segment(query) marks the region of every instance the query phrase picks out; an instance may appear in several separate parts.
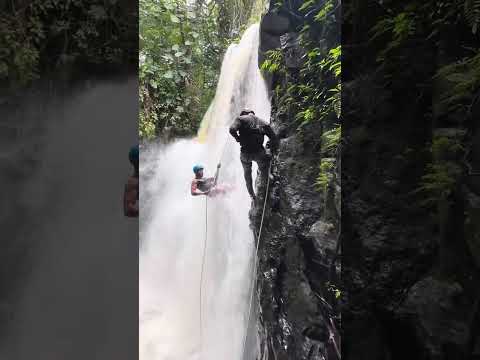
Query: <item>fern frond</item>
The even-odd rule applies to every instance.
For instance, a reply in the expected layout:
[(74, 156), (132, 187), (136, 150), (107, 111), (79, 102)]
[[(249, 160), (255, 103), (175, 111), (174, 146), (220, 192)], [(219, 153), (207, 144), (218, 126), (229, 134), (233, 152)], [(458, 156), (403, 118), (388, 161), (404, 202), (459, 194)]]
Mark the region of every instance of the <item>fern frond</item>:
[(473, 35), (474, 34), (476, 34), (480, 23), (480, 0), (465, 0), (464, 7), (464, 13), (467, 24), (471, 27)]

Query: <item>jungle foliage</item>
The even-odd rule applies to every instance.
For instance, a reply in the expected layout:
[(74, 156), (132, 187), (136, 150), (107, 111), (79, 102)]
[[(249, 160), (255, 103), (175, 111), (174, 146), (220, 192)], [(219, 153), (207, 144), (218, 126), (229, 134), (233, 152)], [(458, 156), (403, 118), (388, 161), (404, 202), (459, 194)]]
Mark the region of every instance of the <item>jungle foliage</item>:
[[(433, 90), (434, 97), (430, 108), (425, 110), (424, 124), (431, 123), (432, 137), (427, 141), (423, 150), (427, 152), (431, 160), (427, 163), (416, 193), (421, 195), (420, 205), (435, 207), (439, 202), (449, 199), (467, 170), (469, 165), (465, 155), (468, 136), (435, 136), (435, 128), (449, 128), (452, 134), (468, 134), (474, 120), (472, 110), (478, 103), (480, 92), (480, 55), (478, 26), (480, 19), (480, 0), (445, 0), (420, 2), (408, 1), (401, 4), (384, 1), (378, 14), (376, 23), (370, 30), (369, 45), (378, 49), (376, 63), (385, 73), (385, 86), (411, 83), (418, 84), (414, 92), (418, 94), (417, 104)], [(423, 73), (411, 71), (412, 67), (407, 56), (415, 50), (422, 55), (437, 60), (425, 66)]]
[(248, 0), (206, 1), (198, 0), (193, 2), (182, 0), (140, 0), (140, 56), (139, 67), (140, 89), (140, 138), (151, 138), (167, 132), (173, 136), (186, 136), (194, 134), (214, 95), (223, 55), (229, 44), (237, 39), (253, 17), (260, 15), (262, 1)]
[(88, 67), (103, 71), (134, 66), (137, 61), (137, 8), (125, 0), (62, 0), (18, 0), (8, 2), (0, 2), (0, 80), (4, 86), (16, 88), (30, 85), (32, 81), (52, 72), (67, 68), (79, 70)]
[[(298, 27), (299, 39), (299, 44), (304, 51), (299, 70), (295, 75), (286, 65), (287, 52), (283, 49), (277, 49), (269, 51), (266, 59), (261, 66), (262, 70), (287, 79), (287, 84), (278, 84), (274, 90), (279, 113), (295, 114), (294, 117), (298, 131), (307, 131), (313, 127), (319, 127), (326, 133), (318, 138), (318, 143), (323, 143), (321, 147), (322, 157), (319, 167), (319, 173), (315, 186), (322, 191), (326, 191), (327, 185), (333, 179), (336, 168), (336, 159), (339, 154), (337, 150), (340, 141), (341, 127), (340, 123), (341, 109), (341, 55), (342, 51), (340, 43), (339, 20), (340, 1), (332, 0), (322, 1), (310, 0), (305, 2), (297, 9), (288, 9), (289, 12), (295, 11), (302, 20)], [(277, 11), (282, 11), (282, 4), (278, 3)]]
[(432, 162), (427, 165), (426, 171), (422, 178), (421, 185), (417, 191), (425, 195), (421, 203), (423, 206), (437, 205), (439, 200), (448, 199), (455, 190), (456, 186), (462, 175), (462, 171), (461, 160), (464, 156), (465, 149), (460, 138), (451, 138), (443, 136), (434, 137), (429, 150), (432, 155)]

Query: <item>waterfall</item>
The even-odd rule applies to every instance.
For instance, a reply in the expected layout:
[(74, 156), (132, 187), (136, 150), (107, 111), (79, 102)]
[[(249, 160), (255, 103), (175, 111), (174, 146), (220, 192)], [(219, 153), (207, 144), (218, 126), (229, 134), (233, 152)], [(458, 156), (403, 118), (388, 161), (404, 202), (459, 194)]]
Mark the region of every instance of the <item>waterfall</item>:
[[(239, 158), (239, 146), (228, 133), (228, 126), (244, 107), (252, 108), (260, 118), (268, 121), (270, 117), (270, 106), (264, 81), (258, 69), (259, 27), (257, 23), (247, 30), (239, 43), (229, 47), (224, 58), (215, 97), (205, 115), (197, 139), (181, 140), (160, 149), (148, 149), (140, 164), (141, 188), (140, 198), (142, 215), (146, 220), (140, 231), (139, 307), (139, 348), (141, 360), (241, 360), (243, 341), (246, 331), (255, 245), (248, 217), (251, 202), (245, 186), (242, 167)], [(228, 183), (235, 188), (227, 195), (214, 198), (190, 196), (190, 184), (193, 177), (192, 166), (196, 163), (204, 164), (206, 176), (213, 176), (219, 160), (221, 164), (219, 183)], [(200, 283), (205, 236), (207, 241), (202, 290), (202, 308), (200, 313)], [(246, 355), (245, 360), (254, 360)], [(257, 171), (254, 163), (253, 174)]]

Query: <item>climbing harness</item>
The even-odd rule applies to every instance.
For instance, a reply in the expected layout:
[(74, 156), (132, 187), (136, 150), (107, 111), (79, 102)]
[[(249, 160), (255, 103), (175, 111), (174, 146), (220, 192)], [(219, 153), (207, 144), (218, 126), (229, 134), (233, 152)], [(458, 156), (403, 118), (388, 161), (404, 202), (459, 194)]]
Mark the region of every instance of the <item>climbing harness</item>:
[(250, 323), (251, 309), (253, 301), (254, 288), (256, 280), (256, 275), (258, 258), (258, 254), (260, 239), (262, 233), (264, 218), (265, 213), (269, 187), (270, 181), (270, 175), (273, 159), (270, 162), (268, 171), (267, 176), (267, 182), (262, 213), (261, 220), (257, 237), (256, 242), (256, 247), (254, 259), (254, 264), (253, 275), (251, 279), (251, 293), (249, 301), (249, 305), (247, 321), (246, 329), (242, 347), (242, 354), (241, 359), (243, 359), (245, 352), (246, 341), (248, 333), (249, 323)]

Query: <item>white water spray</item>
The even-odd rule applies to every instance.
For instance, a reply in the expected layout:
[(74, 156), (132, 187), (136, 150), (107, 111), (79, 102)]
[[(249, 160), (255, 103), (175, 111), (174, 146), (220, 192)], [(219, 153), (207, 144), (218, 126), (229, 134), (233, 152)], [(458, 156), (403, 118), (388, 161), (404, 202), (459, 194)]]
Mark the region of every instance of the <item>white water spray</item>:
[[(162, 149), (155, 160), (142, 161), (140, 169), (142, 180), (141, 204), (150, 201), (148, 221), (141, 233), (139, 301), (140, 311), (140, 360), (249, 360), (249, 356), (241, 359), (242, 348), (247, 322), (254, 251), (255, 247), (253, 235), (249, 227), (248, 212), (250, 208), (250, 199), (246, 190), (242, 168), (239, 158), (239, 146), (228, 133), (228, 126), (244, 107), (252, 108), (259, 117), (268, 121), (270, 117), (270, 105), (265, 84), (258, 69), (259, 25), (253, 25), (245, 33), (238, 45), (233, 45), (228, 49), (224, 59), (215, 98), (203, 120), (199, 138), (204, 141), (182, 140)], [(208, 231), (202, 290), (202, 307), (200, 315), (200, 279), (206, 231), (205, 217), (206, 201), (204, 196), (190, 197), (190, 183), (193, 177), (192, 166), (196, 163), (204, 163), (206, 176), (212, 176), (219, 161), (221, 161), (219, 183), (230, 183), (236, 188), (226, 196), (208, 199)], [(143, 172), (153, 167), (151, 161), (155, 161), (154, 174), (148, 182), (143, 180)]]

